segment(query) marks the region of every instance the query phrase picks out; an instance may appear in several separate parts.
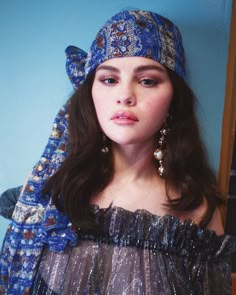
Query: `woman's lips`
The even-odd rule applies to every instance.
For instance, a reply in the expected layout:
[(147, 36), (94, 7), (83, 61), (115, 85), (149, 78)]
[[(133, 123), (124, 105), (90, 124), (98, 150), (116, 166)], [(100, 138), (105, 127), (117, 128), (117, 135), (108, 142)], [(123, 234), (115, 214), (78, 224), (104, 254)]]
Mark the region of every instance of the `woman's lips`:
[(134, 124), (134, 123), (139, 121), (136, 115), (133, 113), (129, 111), (117, 111), (111, 118), (111, 120), (115, 122), (116, 124), (123, 125), (130, 124)]

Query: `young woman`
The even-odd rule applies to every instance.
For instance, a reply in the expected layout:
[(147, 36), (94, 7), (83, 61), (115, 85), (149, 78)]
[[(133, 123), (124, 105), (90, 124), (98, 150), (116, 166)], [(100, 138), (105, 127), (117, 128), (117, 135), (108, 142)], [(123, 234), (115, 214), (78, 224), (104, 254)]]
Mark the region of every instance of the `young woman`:
[(174, 24), (156, 13), (144, 11), (124, 11), (112, 17), (99, 31), (88, 54), (73, 46), (67, 48), (67, 69), (70, 79), (77, 90), (57, 115), (49, 141), (42, 156), (29, 177), (14, 211), (13, 220), (6, 237), (1, 258), (1, 283), (2, 293), (17, 294), (130, 294), (230, 294), (230, 268), (228, 262), (229, 255), (236, 247), (236, 240), (224, 234), (218, 207), (224, 203), (217, 191), (215, 177), (208, 165), (200, 138), (194, 111), (194, 96), (185, 81), (184, 52), (180, 33)]

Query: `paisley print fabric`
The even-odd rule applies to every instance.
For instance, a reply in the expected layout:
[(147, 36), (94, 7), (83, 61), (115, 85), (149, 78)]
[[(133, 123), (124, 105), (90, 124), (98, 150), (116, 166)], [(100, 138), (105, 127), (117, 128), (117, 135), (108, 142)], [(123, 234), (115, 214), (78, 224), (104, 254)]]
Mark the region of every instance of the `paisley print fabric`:
[(155, 13), (141, 10), (132, 10), (128, 11), (123, 11), (110, 18), (97, 34), (89, 50), (88, 54), (79, 48), (70, 45), (66, 50), (67, 59), (66, 66), (68, 75), (75, 89), (77, 89), (89, 73), (94, 70), (97, 66), (106, 60), (112, 58), (120, 57), (137, 56), (150, 58), (158, 62), (177, 73), (181, 78), (185, 78), (185, 64), (184, 49), (182, 43), (182, 37), (177, 27), (169, 20)]

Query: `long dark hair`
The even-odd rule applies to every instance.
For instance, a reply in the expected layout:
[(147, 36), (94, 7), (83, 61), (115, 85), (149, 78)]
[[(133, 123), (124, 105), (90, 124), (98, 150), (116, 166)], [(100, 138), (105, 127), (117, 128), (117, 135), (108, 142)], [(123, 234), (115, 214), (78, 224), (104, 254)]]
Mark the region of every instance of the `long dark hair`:
[(174, 95), (170, 111), (172, 118), (170, 121), (170, 132), (167, 140), (168, 144), (168, 149), (165, 157), (164, 166), (166, 172), (166, 183), (167, 193), (171, 187), (181, 193), (178, 199), (169, 197), (167, 207), (175, 212), (184, 212), (192, 210), (196, 208), (205, 200), (207, 204), (207, 209), (200, 222), (200, 226), (206, 227), (210, 221), (216, 208), (224, 204), (223, 199), (217, 188), (217, 184), (215, 174), (209, 165), (206, 152), (200, 136), (199, 127), (196, 117), (195, 109), (196, 99), (192, 91), (184, 80), (183, 80), (172, 71), (167, 69), (171, 81), (174, 89)]
[[(54, 202), (58, 209), (65, 213), (69, 218), (74, 226), (83, 230), (93, 230), (96, 226), (91, 214), (90, 205), (91, 197), (96, 195), (102, 191), (108, 184), (111, 180), (114, 172), (113, 165), (112, 153), (105, 153), (101, 152), (103, 146), (102, 133), (97, 118), (93, 103), (91, 91), (95, 73), (91, 73), (70, 99), (69, 104), (69, 141), (70, 149), (69, 154), (63, 165), (48, 181), (43, 190), (43, 194), (51, 194)], [(174, 95), (170, 110), (172, 117), (169, 136), (168, 137), (168, 147), (164, 162), (167, 195), (171, 187), (179, 192), (180, 197), (176, 199), (170, 196), (166, 205), (170, 211), (178, 213), (189, 211), (195, 209), (202, 203), (204, 198), (207, 202), (207, 210), (201, 221), (200, 226), (205, 227), (209, 222), (212, 217), (215, 208), (223, 203), (219, 193), (217, 191), (216, 180), (214, 174), (208, 164), (202, 142), (200, 138), (198, 126), (195, 114), (195, 99), (193, 93), (186, 83), (173, 72), (167, 69), (174, 89)]]

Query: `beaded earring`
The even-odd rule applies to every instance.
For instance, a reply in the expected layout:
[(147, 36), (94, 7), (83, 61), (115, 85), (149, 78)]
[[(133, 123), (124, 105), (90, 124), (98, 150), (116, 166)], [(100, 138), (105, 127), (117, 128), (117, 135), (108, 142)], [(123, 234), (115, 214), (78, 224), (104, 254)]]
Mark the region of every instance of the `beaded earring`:
[(102, 153), (107, 154), (109, 152), (109, 148), (107, 143), (108, 141), (107, 136), (104, 134), (102, 134), (102, 144), (103, 146), (101, 150)]
[(159, 162), (159, 166), (158, 171), (159, 175), (162, 176), (165, 174), (165, 170), (163, 164), (163, 160), (165, 155), (166, 149), (165, 147), (167, 142), (166, 141), (166, 137), (168, 133), (169, 129), (166, 128), (168, 127), (163, 127), (160, 131), (160, 137), (158, 143), (159, 143), (159, 147), (155, 150), (154, 154), (154, 158)]

